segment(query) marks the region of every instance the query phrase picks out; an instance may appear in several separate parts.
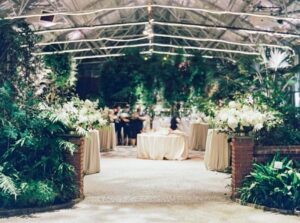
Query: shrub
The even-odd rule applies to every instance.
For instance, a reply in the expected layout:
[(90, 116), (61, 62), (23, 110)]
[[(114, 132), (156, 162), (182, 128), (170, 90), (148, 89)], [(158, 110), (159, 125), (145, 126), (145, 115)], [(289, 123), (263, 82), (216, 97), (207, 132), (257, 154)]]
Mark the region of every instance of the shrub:
[[(242, 202), (248, 202), (275, 208), (292, 210), (300, 205), (300, 179), (299, 166), (293, 161), (286, 158), (280, 160), (279, 155), (276, 155), (273, 160), (273, 161), (266, 164), (254, 164), (254, 168), (250, 175), (246, 179), (242, 187), (239, 192), (240, 192)], [(276, 168), (275, 163), (280, 161), (282, 164), (282, 168)]]
[(23, 182), (19, 183), (18, 188), (18, 192), (19, 190), (18, 196), (16, 197), (9, 196), (4, 193), (0, 192), (0, 197), (3, 203), (3, 205), (2, 206), (11, 208), (32, 207), (40, 207), (48, 205), (53, 204), (56, 198), (57, 194), (54, 188), (54, 184), (49, 181), (37, 181), (31, 180), (27, 182)]
[(46, 182), (40, 181), (30, 181), (28, 182), (24, 182), (20, 184), (20, 188), (21, 192), (16, 202), (16, 207), (44, 206), (46, 205), (53, 204), (57, 195), (53, 187), (53, 184), (50, 182), (44, 181)]

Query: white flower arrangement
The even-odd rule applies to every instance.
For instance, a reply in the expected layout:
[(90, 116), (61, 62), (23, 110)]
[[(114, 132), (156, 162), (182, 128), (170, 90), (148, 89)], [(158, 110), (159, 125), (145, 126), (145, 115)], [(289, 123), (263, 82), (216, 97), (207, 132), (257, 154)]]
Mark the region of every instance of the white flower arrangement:
[(235, 134), (244, 133), (246, 134), (253, 131), (256, 132), (264, 128), (269, 129), (281, 123), (282, 121), (278, 112), (270, 110), (266, 105), (261, 105), (259, 106), (254, 104), (252, 96), (246, 99), (241, 101), (233, 101), (229, 102), (227, 106), (220, 108), (216, 115), (214, 122), (216, 127), (221, 131), (230, 134)]
[(108, 125), (108, 121), (104, 111), (97, 109), (98, 102), (93, 102), (89, 100), (84, 101), (77, 98), (73, 98), (72, 100), (60, 106), (56, 106), (55, 108), (51, 108), (43, 109), (44, 110), (50, 111), (50, 119), (54, 121), (60, 121), (71, 130), (75, 130), (75, 133), (81, 135), (86, 135), (89, 130), (94, 129), (100, 128), (104, 126)]

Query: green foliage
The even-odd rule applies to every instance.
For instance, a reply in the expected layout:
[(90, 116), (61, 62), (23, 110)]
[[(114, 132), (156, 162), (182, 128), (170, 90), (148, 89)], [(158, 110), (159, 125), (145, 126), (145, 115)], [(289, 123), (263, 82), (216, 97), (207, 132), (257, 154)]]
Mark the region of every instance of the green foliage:
[(36, 67), (34, 65), (37, 59), (32, 57), (31, 53), (34, 49), (34, 43), (39, 39), (32, 32), (24, 20), (0, 20), (0, 40), (0, 73), (1, 71), (0, 80), (1, 85), (5, 81), (11, 80), (17, 82), (18, 80), (22, 80), (22, 83), (30, 83), (32, 76), (31, 76), (35, 71)]
[(300, 145), (300, 132), (298, 128), (294, 128), (294, 127), (288, 124), (284, 124), (277, 127), (270, 130), (271, 131), (266, 131), (258, 132), (256, 135), (256, 139), (259, 144), (264, 145)]
[(65, 126), (58, 122), (52, 121), (40, 110), (40, 105), (45, 102), (44, 98), (38, 95), (36, 81), (43, 70), (42, 60), (38, 57), (32, 57), (33, 47), (37, 38), (30, 30), (24, 21), (4, 21), (0, 20), (0, 30), (5, 30), (5, 32), (0, 32), (1, 37), (0, 68), (0, 154), (0, 207), (33, 206), (42, 206), (56, 202), (60, 202), (70, 200), (76, 192), (74, 185), (75, 179), (74, 168), (65, 162), (65, 150), (74, 150), (74, 145), (67, 142), (61, 135), (66, 134), (69, 130)]
[(216, 113), (216, 110), (217, 106), (213, 100), (206, 98), (202, 96), (197, 96), (199, 97), (194, 97), (190, 98), (189, 103), (193, 105), (196, 105), (198, 110), (202, 112), (207, 116), (211, 117), (215, 117)]
[(178, 56), (173, 57), (156, 55), (146, 56), (142, 57), (137, 50), (131, 50), (126, 52), (126, 56), (109, 60), (101, 66), (100, 75), (100, 97), (104, 98), (105, 105), (112, 106), (118, 102), (128, 102), (133, 105), (139, 98), (149, 107), (154, 104), (159, 100), (159, 95), (162, 94), (163, 98), (168, 104), (174, 108), (179, 102), (186, 102), (192, 93), (199, 94), (204, 91), (204, 81), (206, 73), (204, 62), (200, 54), (191, 59), (193, 60), (188, 60), (179, 54)]
[(272, 129), (268, 132), (261, 132), (257, 134), (257, 138), (260, 144), (275, 145), (300, 145), (300, 109), (295, 107), (292, 101), (292, 88), (297, 77), (296, 74), (300, 72), (300, 65), (294, 66), (291, 65), (291, 60), (286, 53), (274, 50), (276, 51), (268, 51), (263, 53), (263, 60), (259, 63), (254, 64), (256, 75), (255, 83), (254, 81), (253, 93), (257, 99), (283, 114), (283, 123), (282, 125)]
[(139, 53), (136, 51), (129, 51), (127, 56), (109, 60), (99, 69), (101, 74), (100, 79), (100, 95), (106, 105), (111, 107), (117, 103), (123, 102), (124, 103), (130, 103), (132, 106), (137, 100), (135, 92), (138, 85), (137, 79), (140, 75), (138, 69), (141, 64), (142, 59), (138, 56), (135, 56)]
[(50, 205), (48, 204), (54, 203), (54, 201), (57, 195), (55, 191), (51, 182), (35, 181), (31, 181), (27, 182), (24, 182), (20, 184), (20, 189), (22, 192), (19, 197), (14, 206), (17, 207), (24, 207), (41, 206)]
[[(300, 177), (299, 166), (297, 167), (293, 161), (286, 158), (280, 160), (279, 154), (273, 158), (272, 162), (265, 164), (254, 164), (254, 168), (249, 177), (247, 177), (243, 186), (240, 190), (241, 200), (244, 202), (248, 202), (262, 205), (275, 208), (286, 209), (292, 210), (300, 205)], [(283, 164), (281, 169), (276, 169), (274, 165), (276, 161), (280, 161)]]
[(3, 167), (0, 166), (1, 171), (0, 174), (0, 189), (1, 189), (3, 194), (5, 194), (9, 196), (12, 196), (15, 200), (19, 194), (19, 192), (16, 186), (13, 178), (2, 173), (2, 171)]
[(61, 103), (69, 99), (74, 96), (75, 86), (77, 80), (75, 70), (75, 64), (72, 60), (69, 54), (55, 54), (49, 55), (44, 56), (45, 66), (51, 70), (50, 74), (48, 75), (49, 81), (48, 86), (48, 93), (47, 98), (49, 102), (56, 102)]
[[(74, 184), (74, 171), (72, 167), (64, 162), (64, 151), (69, 150), (74, 151), (74, 145), (66, 141), (60, 134), (66, 133), (66, 128), (59, 123), (51, 121), (45, 118), (36, 107), (32, 107), (32, 103), (19, 105), (18, 101), (13, 100), (14, 90), (6, 85), (0, 89), (0, 96), (1, 100), (0, 107), (5, 117), (0, 116), (0, 128), (4, 130), (0, 132), (0, 163), (6, 164), (1, 171), (0, 183), (2, 190), (1, 195), (12, 201), (15, 197), (17, 201), (21, 198), (24, 188), (17, 182), (22, 181), (27, 182), (28, 179), (39, 181), (49, 181), (54, 182), (53, 190), (55, 190), (55, 200), (71, 199), (75, 192)], [(33, 199), (33, 201), (37, 201), (36, 205), (42, 205), (41, 201)], [(54, 199), (48, 200), (51, 204)], [(5, 202), (8, 206), (11, 202)], [(32, 187), (31, 190), (33, 190), (37, 187)], [(18, 195), (17, 191), (21, 192), (19, 196)], [(63, 191), (61, 188), (65, 188)]]

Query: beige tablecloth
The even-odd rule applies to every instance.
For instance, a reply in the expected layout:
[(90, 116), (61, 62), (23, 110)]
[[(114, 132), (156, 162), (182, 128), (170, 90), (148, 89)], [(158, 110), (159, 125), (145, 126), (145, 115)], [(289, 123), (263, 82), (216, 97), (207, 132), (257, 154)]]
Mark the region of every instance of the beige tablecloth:
[(137, 139), (137, 157), (144, 159), (150, 159), (161, 160), (165, 158), (172, 160), (182, 160), (188, 158), (188, 141), (187, 137), (183, 134), (168, 134), (170, 135), (155, 133), (141, 133), (143, 134), (138, 134)]
[(229, 165), (229, 151), (228, 146), (227, 135), (223, 133), (218, 133), (217, 130), (213, 129), (209, 129), (208, 132), (206, 144), (206, 149), (204, 158), (204, 162), (207, 169), (210, 170), (224, 171)]
[(190, 138), (190, 149), (199, 150), (205, 150), (208, 130), (209, 125), (205, 123), (191, 123)]
[(99, 130), (100, 146), (100, 150), (103, 151), (108, 151), (115, 150), (116, 146), (116, 138), (115, 127), (114, 123), (111, 123), (110, 126), (104, 127), (100, 129)]
[(91, 130), (88, 135), (85, 139), (84, 150), (84, 173), (87, 174), (91, 174), (100, 172), (100, 148), (99, 135), (99, 131), (97, 130)]

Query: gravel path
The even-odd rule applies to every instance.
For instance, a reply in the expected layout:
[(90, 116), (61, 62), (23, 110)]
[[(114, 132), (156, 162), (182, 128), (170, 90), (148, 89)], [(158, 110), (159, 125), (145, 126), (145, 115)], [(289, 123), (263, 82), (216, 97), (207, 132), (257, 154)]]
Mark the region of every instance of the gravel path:
[(85, 177), (85, 200), (77, 204), (74, 208), (45, 213), (35, 214), (31, 216), (13, 217), (0, 220), (0, 222), (15, 223), (63, 223), (67, 222), (78, 223), (144, 223), (148, 222), (159, 223), (170, 223), (174, 222), (183, 223), (193, 222), (198, 223), (217, 223), (221, 222), (236, 223), (265, 223), (269, 222), (276, 223), (300, 223), (300, 218), (273, 213), (242, 206), (233, 202), (229, 198), (230, 175), (206, 170), (203, 163), (203, 153), (194, 151), (190, 155), (191, 159), (184, 161), (173, 161), (141, 160), (135, 158), (136, 154), (135, 149), (129, 148), (120, 148), (116, 151), (101, 154), (101, 173)]

